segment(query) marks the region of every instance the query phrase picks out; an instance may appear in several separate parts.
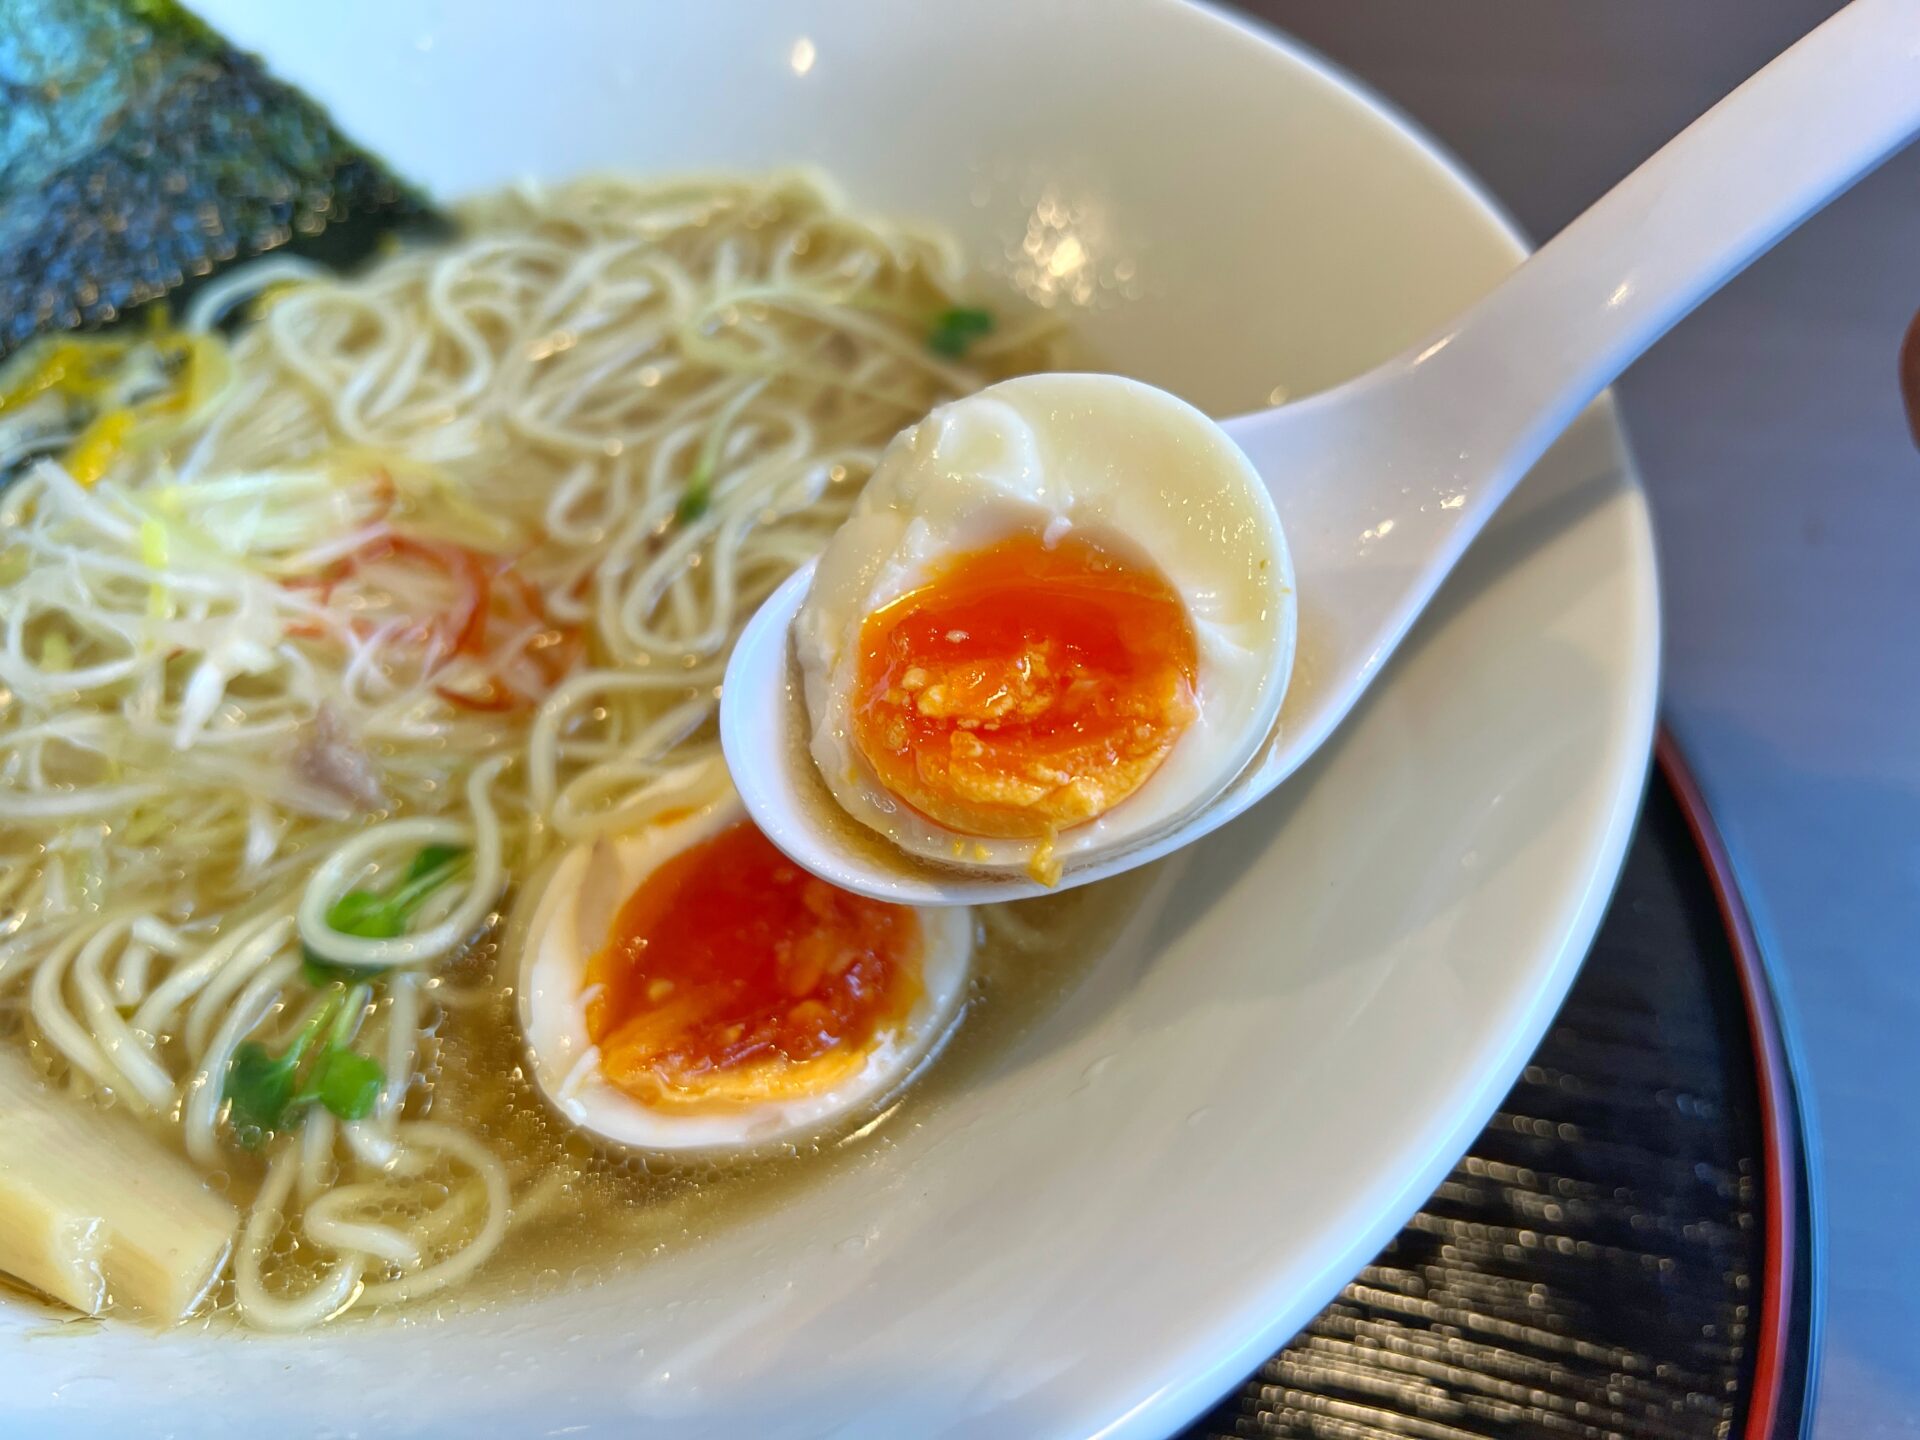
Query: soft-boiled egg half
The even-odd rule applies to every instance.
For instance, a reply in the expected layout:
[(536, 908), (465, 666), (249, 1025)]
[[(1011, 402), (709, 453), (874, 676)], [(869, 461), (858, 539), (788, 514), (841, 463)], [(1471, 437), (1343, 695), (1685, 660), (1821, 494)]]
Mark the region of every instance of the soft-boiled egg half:
[(811, 758), (839, 806), (908, 853), (945, 864), (984, 870), (1023, 870), (1049, 884), (1077, 860), (1138, 844), (1175, 825), (1226, 787), (1273, 731), (1291, 671), (1297, 622), (1290, 560), (1272, 499), (1246, 457), (1199, 411), (1155, 388), (1107, 375), (1045, 374), (1007, 381), (945, 406), (896, 438), (821, 559), (793, 631), (809, 717)]
[(738, 1151), (802, 1137), (874, 1105), (902, 1084), (945, 1038), (959, 1012), (969, 977), (974, 923), (965, 909), (918, 909), (881, 903), (840, 890), (796, 867), (754, 827), (729, 787), (718, 797), (662, 823), (576, 847), (554, 866), (525, 929), (519, 1007), (535, 1080), (548, 1099), (575, 1124), (621, 1144), (659, 1151)]

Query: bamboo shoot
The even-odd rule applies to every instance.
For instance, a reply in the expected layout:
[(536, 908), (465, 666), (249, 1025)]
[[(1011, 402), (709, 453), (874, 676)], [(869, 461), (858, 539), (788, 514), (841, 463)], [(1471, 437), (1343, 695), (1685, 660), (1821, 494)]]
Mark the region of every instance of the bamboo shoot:
[(189, 1313), (211, 1287), (230, 1249), (239, 1218), (231, 1203), (209, 1191), (194, 1169), (129, 1119), (99, 1109), (40, 1083), (23, 1057), (0, 1051), (0, 1269), (76, 1309), (95, 1315), (110, 1305), (171, 1323)]

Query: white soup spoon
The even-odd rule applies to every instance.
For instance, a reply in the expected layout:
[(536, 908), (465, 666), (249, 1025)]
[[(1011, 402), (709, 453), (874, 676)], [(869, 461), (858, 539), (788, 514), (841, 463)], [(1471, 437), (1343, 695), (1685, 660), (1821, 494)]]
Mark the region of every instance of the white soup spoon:
[[(1199, 839), (1245, 811), (1299, 767), (1339, 725), (1520, 479), (1590, 402), (1675, 323), (1797, 225), (1920, 131), (1920, 0), (1855, 0), (1685, 130), (1442, 332), (1369, 373), (1311, 398), (1223, 422), (1273, 494), (1292, 555), (1302, 617), (1311, 617), (1315, 662), (1311, 688), (1291, 698), (1276, 736), (1212, 803), (1143, 843), (1069, 867), (1054, 888), (1072, 887), (1139, 866)], [(809, 565), (780, 586), (746, 626), (725, 673), (720, 724), (725, 757), (751, 817), (786, 854), (825, 880), (875, 898), (915, 905), (983, 903), (1049, 893), (1027, 875), (952, 871), (907, 858), (830, 808), (802, 739), (807, 725), (789, 657), (789, 631), (812, 579)]]

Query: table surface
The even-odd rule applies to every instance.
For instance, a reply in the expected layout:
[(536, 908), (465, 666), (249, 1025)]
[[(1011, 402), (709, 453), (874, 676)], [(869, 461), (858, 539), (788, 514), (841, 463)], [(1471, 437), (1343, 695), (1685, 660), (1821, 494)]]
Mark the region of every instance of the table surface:
[[(1903, 422), (1893, 374), (1901, 334), (1920, 300), (1920, 149), (1897, 158), (1805, 226), (1661, 342), (1622, 382), (1619, 395), (1656, 515), (1666, 607), (1665, 706), (1725, 834), (1778, 989), (1811, 1112), (1825, 1292), (1814, 1433), (1821, 1440), (1920, 1436), (1920, 1252), (1908, 1240), (1920, 1187), (1911, 1105), (1920, 1091), (1920, 965), (1920, 742), (1920, 464)], [(1548, 237), (1726, 91), (1839, 6), (1829, 0), (1248, 0), (1243, 8), (1297, 35), (1386, 94), (1474, 168), (1535, 237)]]

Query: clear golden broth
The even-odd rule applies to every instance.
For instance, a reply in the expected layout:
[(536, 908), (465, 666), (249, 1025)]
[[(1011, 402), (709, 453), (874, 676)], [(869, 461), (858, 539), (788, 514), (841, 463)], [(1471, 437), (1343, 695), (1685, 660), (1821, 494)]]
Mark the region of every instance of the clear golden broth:
[[(781, 1204), (797, 1190), (869, 1155), (893, 1128), (906, 1126), (990, 1068), (1009, 1045), (1060, 1004), (1088, 974), (1130, 919), (1151, 880), (1152, 867), (1094, 885), (1001, 908), (1026, 932), (1019, 939), (982, 913), (970, 993), (950, 1041), (882, 1111), (865, 1113), (808, 1143), (732, 1160), (689, 1161), (622, 1151), (585, 1135), (550, 1107), (527, 1075), (512, 980), (519, 959), (490, 944), (478, 947), (445, 975), (440, 1006), (408, 1113), (457, 1123), (506, 1161), (515, 1179), (515, 1205), (506, 1240), (472, 1280), (441, 1295), (381, 1309), (354, 1308), (344, 1319), (365, 1321), (440, 1316), (578, 1288), (712, 1237)], [(267, 1278), (291, 1289), (303, 1289), (332, 1257), (284, 1238)], [(259, 1183), (258, 1166), (244, 1163), (213, 1179), (241, 1204), (248, 1204)], [(230, 1279), (202, 1323), (218, 1326), (231, 1321)]]

